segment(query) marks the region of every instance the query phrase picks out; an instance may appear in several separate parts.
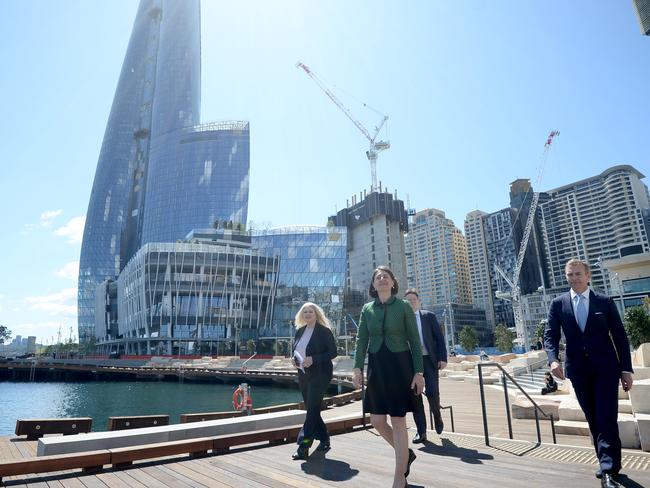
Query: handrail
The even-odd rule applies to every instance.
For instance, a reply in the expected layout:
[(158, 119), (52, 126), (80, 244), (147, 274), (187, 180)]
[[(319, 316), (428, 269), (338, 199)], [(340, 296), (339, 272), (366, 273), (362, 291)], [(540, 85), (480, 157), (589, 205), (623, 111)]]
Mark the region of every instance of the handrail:
[(543, 411), (539, 406), (511, 375), (505, 370), (501, 364), (494, 362), (477, 362), (479, 381), (485, 440), (485, 444), (489, 447), (489, 438), (484, 388), (483, 375), (482, 371), (483, 367), (496, 367), (502, 372), (502, 382), (504, 390), (505, 402), (509, 433), (509, 438), (513, 440), (511, 414), (509, 404), (509, 400), (506, 377), (521, 391), (534, 407), (537, 436), (538, 443), (541, 443), (541, 434), (539, 422), (539, 412), (545, 418), (550, 420), (553, 440), (553, 444), (557, 444), (554, 420), (554, 416)]

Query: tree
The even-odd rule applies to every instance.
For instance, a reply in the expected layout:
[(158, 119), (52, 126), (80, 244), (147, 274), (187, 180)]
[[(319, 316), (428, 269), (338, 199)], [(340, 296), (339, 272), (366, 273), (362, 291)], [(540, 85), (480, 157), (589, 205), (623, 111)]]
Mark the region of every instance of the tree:
[(513, 342), (516, 336), (515, 332), (511, 330), (504, 324), (498, 324), (495, 329), (495, 344), (498, 350), (506, 353), (512, 351)]
[(543, 343), (543, 339), (544, 331), (546, 327), (547, 323), (547, 319), (542, 319), (537, 326), (536, 331), (536, 339)]
[(256, 344), (254, 340), (253, 339), (249, 339), (246, 344), (247, 348), (249, 354), (252, 355), (256, 353)]
[(469, 352), (474, 351), (478, 345), (478, 335), (475, 329), (469, 326), (464, 326), (459, 334), (459, 342), (462, 348)]
[(650, 316), (647, 310), (643, 307), (635, 307), (626, 309), (624, 323), (625, 329), (633, 348), (637, 348), (642, 344), (650, 341)]
[(4, 344), (4, 341), (9, 339), (11, 336), (12, 332), (6, 326), (2, 325), (0, 325), (0, 344)]

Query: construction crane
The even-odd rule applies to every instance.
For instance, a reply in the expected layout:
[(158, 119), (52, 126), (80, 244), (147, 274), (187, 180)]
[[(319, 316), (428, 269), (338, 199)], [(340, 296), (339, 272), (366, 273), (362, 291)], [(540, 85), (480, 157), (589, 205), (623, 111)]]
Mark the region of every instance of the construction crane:
[[(510, 300), (512, 304), (514, 318), (517, 337), (518, 341), (523, 344), (526, 351), (529, 347), (530, 341), (524, 319), (521, 301), (521, 291), (519, 283), (519, 279), (528, 243), (533, 225), (539, 198), (539, 191), (532, 194), (533, 195), (525, 227), (514, 270), (511, 277), (508, 277), (506, 273), (495, 263), (494, 268), (503, 278), (510, 288), (509, 292), (498, 290), (495, 294), (497, 298), (502, 299)], [(550, 132), (547, 138), (539, 167), (536, 187), (539, 187), (550, 149), (554, 138), (560, 134), (558, 130)]]
[(312, 78), (315, 82), (335, 104), (360, 131), (368, 140), (370, 144), (369, 149), (365, 152), (370, 163), (371, 169), (371, 192), (379, 189), (376, 171), (376, 163), (380, 152), (390, 148), (390, 141), (376, 141), (378, 134), (388, 119), (388, 116), (381, 113), (364, 103), (364, 105), (382, 117), (379, 124), (374, 130), (374, 134), (371, 134), (366, 127), (353, 116), (348, 108), (335, 96), (312, 70), (302, 62), (297, 62), (296, 67), (302, 69), (306, 74)]

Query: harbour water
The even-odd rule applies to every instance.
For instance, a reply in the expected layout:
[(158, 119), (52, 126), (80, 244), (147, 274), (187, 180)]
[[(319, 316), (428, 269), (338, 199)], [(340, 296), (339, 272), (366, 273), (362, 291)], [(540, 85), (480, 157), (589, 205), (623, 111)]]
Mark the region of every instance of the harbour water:
[[(2, 381), (0, 385), (0, 435), (13, 435), (17, 418), (93, 417), (93, 430), (106, 430), (109, 416), (127, 416), (165, 414), (170, 415), (170, 423), (179, 423), (179, 414), (190, 413), (225, 411), (232, 410), (232, 395), (236, 385), (232, 384), (153, 381), (99, 381), (77, 382), (16, 382)], [(260, 407), (302, 401), (299, 389), (279, 386), (252, 385), (253, 407)]]

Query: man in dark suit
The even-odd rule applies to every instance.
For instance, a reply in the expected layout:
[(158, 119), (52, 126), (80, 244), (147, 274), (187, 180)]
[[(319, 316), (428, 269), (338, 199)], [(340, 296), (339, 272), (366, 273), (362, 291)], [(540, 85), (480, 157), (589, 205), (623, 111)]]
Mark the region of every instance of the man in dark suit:
[(617, 426), (618, 406), (618, 381), (627, 392), (633, 384), (631, 357), (629, 343), (615, 303), (606, 295), (595, 292), (588, 287), (591, 276), (589, 265), (585, 262), (577, 259), (570, 259), (565, 266), (565, 274), (570, 287), (570, 291), (554, 299), (550, 306), (547, 325), (544, 332), (544, 343), (552, 373), (560, 379), (564, 379), (564, 372), (559, 361), (559, 343), (562, 331), (565, 337), (566, 347), (565, 365), (567, 376), (571, 381), (579, 403), (588, 422), (600, 466), (596, 476), (601, 478), (601, 486), (607, 488), (618, 487), (617, 476), (621, 466), (621, 443)]
[[(404, 298), (409, 302), (415, 313), (422, 346), (425, 384), (425, 394), (434, 417), (435, 430), (438, 434), (442, 433), (444, 426), (440, 411), (439, 388), (439, 371), (447, 366), (447, 352), (444, 337), (434, 312), (421, 309), (421, 303), (417, 291), (411, 288), (405, 292)], [(420, 401), (416, 403), (416, 410), (412, 413), (417, 427), (417, 433), (413, 440), (414, 443), (422, 443), (426, 441), (426, 417), (423, 403), (420, 396)]]

